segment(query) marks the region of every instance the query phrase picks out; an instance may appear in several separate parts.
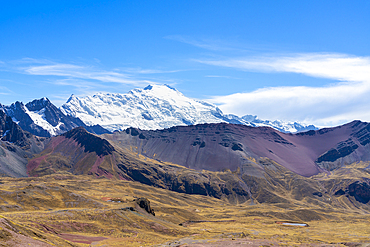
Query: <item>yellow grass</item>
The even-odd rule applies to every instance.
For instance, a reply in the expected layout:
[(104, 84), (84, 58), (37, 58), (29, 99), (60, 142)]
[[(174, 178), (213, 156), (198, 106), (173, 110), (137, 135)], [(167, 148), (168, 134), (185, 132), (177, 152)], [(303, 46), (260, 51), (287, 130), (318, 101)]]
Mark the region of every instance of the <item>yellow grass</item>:
[[(292, 246), (306, 243), (315, 244), (337, 244), (350, 242), (365, 243), (370, 241), (370, 216), (364, 211), (351, 208), (331, 208), (327, 209), (303, 203), (299, 205), (267, 204), (250, 205), (246, 203), (237, 205), (232, 205), (226, 201), (204, 196), (183, 194), (148, 186), (135, 182), (117, 180), (97, 179), (87, 176), (73, 176), (67, 173), (61, 173), (39, 178), (25, 178), (21, 179), (3, 178), (0, 193), (1, 216), (20, 227), (22, 234), (58, 246), (87, 246), (91, 245), (64, 240), (60, 233), (80, 235), (90, 237), (105, 237), (105, 240), (97, 241), (94, 246), (150, 246), (173, 242), (180, 239), (189, 238), (195, 241), (202, 239), (210, 243), (216, 243), (222, 239), (239, 239), (260, 240), (264, 239), (280, 245)], [(157, 216), (150, 215), (136, 205), (133, 200), (140, 197), (145, 197), (149, 199)], [(276, 224), (275, 221), (283, 221), (306, 222), (310, 227), (293, 227)], [(115, 202), (104, 201), (104, 197), (114, 198)], [(319, 220), (306, 220), (316, 214)], [(135, 211), (121, 209), (127, 207), (134, 207)]]

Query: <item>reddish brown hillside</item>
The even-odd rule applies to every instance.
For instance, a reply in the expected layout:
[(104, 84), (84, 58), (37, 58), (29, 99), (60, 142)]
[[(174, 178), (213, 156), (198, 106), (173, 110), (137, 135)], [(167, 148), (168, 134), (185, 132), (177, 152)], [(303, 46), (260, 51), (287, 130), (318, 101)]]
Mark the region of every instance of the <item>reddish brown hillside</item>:
[(84, 174), (93, 174), (97, 176), (103, 176), (110, 178), (117, 176), (118, 179), (121, 175), (117, 167), (118, 172), (114, 170), (113, 172), (115, 161), (112, 156), (114, 149), (112, 145), (107, 141), (86, 131), (83, 127), (79, 127), (60, 136), (53, 137), (47, 146), (37, 157), (30, 160), (27, 165), (27, 174), (31, 176), (39, 176), (51, 174), (60, 171), (67, 171), (77, 175)]
[[(296, 173), (305, 176), (317, 174), (328, 167), (323, 165), (322, 161), (338, 162), (348, 155), (352, 155), (348, 163), (370, 158), (369, 152), (365, 153), (366, 139), (369, 134), (369, 124), (355, 121), (348, 124), (334, 128), (324, 129), (297, 134), (285, 134), (268, 127), (250, 127), (242, 125), (224, 124), (207, 124), (192, 126), (173, 127), (169, 129), (153, 131), (144, 131), (131, 128), (123, 132), (116, 132), (111, 135), (104, 136), (122, 147), (135, 147), (138, 153), (151, 158), (178, 164), (194, 169), (201, 170), (219, 171), (225, 169), (235, 170), (239, 167), (249, 166), (252, 160), (258, 160), (262, 157), (266, 157), (278, 163)], [(330, 150), (329, 156), (324, 154)], [(354, 152), (359, 155), (354, 156)]]

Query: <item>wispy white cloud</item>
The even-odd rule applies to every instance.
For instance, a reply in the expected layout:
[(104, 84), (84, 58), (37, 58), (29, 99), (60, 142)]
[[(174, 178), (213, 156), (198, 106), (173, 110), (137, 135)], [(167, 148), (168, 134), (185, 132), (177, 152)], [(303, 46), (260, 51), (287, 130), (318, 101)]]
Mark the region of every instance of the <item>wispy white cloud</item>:
[(0, 87), (0, 95), (11, 95), (13, 92), (9, 89), (7, 87), (1, 86)]
[(289, 56), (269, 56), (237, 59), (215, 60), (197, 60), (198, 62), (212, 65), (235, 68), (250, 71), (273, 72), (288, 72), (304, 74), (309, 76), (333, 79), (343, 81), (364, 81), (370, 79), (370, 57), (358, 57), (341, 54), (318, 54), (300, 54)]
[(209, 78), (219, 78), (234, 79), (241, 79), (239, 78), (238, 78), (230, 76), (216, 75), (207, 75), (204, 77)]
[(314, 123), (321, 126), (327, 126), (340, 124), (356, 119), (361, 119), (366, 121), (370, 121), (370, 111), (367, 109), (370, 104), (370, 97), (368, 97), (370, 90), (370, 57), (358, 57), (341, 54), (299, 54), (289, 56), (268, 56), (243, 59), (231, 59), (215, 61), (205, 60), (198, 60), (199, 62), (207, 64), (251, 71), (270, 72), (282, 72), (297, 73), (320, 78), (326, 78), (334, 80), (332, 84), (319, 87), (298, 86), (292, 87), (273, 87), (257, 89), (251, 92), (240, 93), (224, 96), (217, 96), (210, 99), (211, 102), (218, 104), (223, 111), (240, 115), (249, 114), (258, 114), (261, 118), (291, 120), (295, 120)]
[(27, 73), (33, 75), (56, 76), (89, 80), (94, 80), (102, 82), (107, 82), (127, 84), (138, 86), (145, 85), (149, 83), (156, 83), (148, 80), (140, 80), (132, 79), (129, 75), (113, 71), (109, 71), (101, 70), (91, 67), (87, 66), (82, 66), (71, 64), (65, 64), (59, 63), (61, 64), (42, 65), (30, 66), (22, 69)]
[(8, 63), (17, 65), (22, 64), (51, 64), (54, 63), (50, 60), (46, 59), (38, 59), (27, 57), (19, 59), (10, 61)]
[(49, 80), (48, 79), (48, 83), (55, 85), (62, 86), (71, 86), (77, 89), (80, 93), (83, 92), (93, 91), (95, 87), (96, 88), (101, 88), (105, 86), (104, 84), (98, 82), (94, 82), (80, 79), (72, 78), (63, 78), (65, 79)]
[(125, 68), (121, 70), (127, 73), (138, 74), (164, 74), (175, 73), (183, 71), (184, 70), (170, 70), (152, 69), (134, 68)]
[(215, 51), (219, 51), (232, 50), (234, 49), (232, 48), (224, 42), (220, 40), (208, 38), (199, 38), (197, 39), (189, 36), (177, 35), (169, 35), (164, 38), (168, 39), (188, 44), (197, 47), (204, 49)]
[[(90, 65), (73, 63), (60, 63), (45, 59), (22, 58), (24, 59), (10, 61), (6, 70), (18, 73), (35, 76), (40, 76), (44, 77), (42, 83), (60, 86), (60, 95), (64, 98), (68, 91), (80, 96), (92, 95), (98, 92), (125, 92), (135, 87), (143, 87), (149, 84), (155, 84), (162, 83), (173, 84), (173, 81), (148, 75), (153, 74), (158, 74), (173, 73), (178, 71), (150, 69), (143, 69), (139, 68), (133, 69), (126, 69), (116, 68), (108, 70), (101, 69), (102, 64), (95, 64), (100, 61), (94, 60), (94, 65)], [(61, 99), (57, 97), (59, 94), (53, 94), (53, 99), (57, 105), (64, 103)]]

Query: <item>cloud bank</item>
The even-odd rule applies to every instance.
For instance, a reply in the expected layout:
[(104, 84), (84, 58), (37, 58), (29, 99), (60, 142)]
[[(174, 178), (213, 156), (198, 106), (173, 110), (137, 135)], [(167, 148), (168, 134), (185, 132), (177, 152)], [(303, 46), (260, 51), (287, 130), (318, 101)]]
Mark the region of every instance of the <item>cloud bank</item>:
[(263, 88), (250, 92), (240, 93), (224, 96), (215, 96), (208, 100), (219, 105), (224, 112), (240, 115), (253, 114), (265, 119), (295, 120), (315, 124), (319, 126), (333, 126), (357, 119), (370, 121), (370, 111), (368, 107), (370, 103), (370, 61), (370, 57), (357, 57), (344, 54), (316, 54), (297, 54), (286, 56), (266, 56), (240, 59), (210, 60), (198, 60), (198, 62), (211, 65), (233, 68), (248, 71), (255, 71), (269, 73), (297, 73), (313, 77), (331, 79), (334, 83), (320, 87), (299, 86), (287, 87), (275, 87)]

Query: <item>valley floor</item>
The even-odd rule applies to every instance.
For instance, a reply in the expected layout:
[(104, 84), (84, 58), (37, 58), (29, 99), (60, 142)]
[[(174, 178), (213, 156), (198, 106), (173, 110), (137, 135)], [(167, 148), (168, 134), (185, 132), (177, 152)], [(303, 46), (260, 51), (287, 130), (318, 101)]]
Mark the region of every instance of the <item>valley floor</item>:
[[(370, 246), (370, 216), (368, 212), (360, 209), (343, 209), (323, 208), (301, 204), (261, 204), (251, 205), (250, 201), (237, 205), (230, 204), (226, 201), (204, 196), (183, 194), (144, 185), (139, 183), (119, 180), (97, 179), (87, 176), (76, 176), (61, 173), (37, 178), (0, 178), (0, 246), (363, 246)], [(139, 198), (146, 198), (150, 200), (150, 205), (156, 216), (150, 214), (133, 201)], [(286, 226), (281, 222), (307, 223), (308, 227)]]

